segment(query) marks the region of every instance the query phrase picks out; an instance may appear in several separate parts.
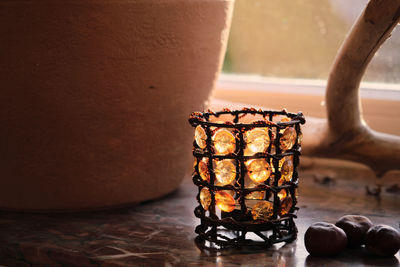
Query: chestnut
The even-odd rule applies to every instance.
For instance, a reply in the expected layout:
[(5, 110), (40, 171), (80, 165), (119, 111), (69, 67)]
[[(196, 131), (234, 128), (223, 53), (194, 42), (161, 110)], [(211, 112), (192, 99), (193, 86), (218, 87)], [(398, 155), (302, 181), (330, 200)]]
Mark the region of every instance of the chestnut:
[(333, 256), (338, 254), (346, 247), (347, 243), (347, 238), (345, 233), (342, 229), (338, 227), (333, 224), (324, 222), (318, 222), (311, 225), (307, 230), (304, 237), (305, 246), (307, 250), (311, 255), (322, 256)]
[(368, 252), (374, 255), (385, 257), (391, 257), (395, 255), (399, 251), (400, 247), (400, 233), (394, 228), (390, 226), (386, 225), (375, 225), (368, 230), (365, 237), (365, 246)]
[(364, 242), (366, 232), (374, 225), (367, 217), (359, 215), (345, 215), (338, 220), (335, 225), (340, 228), (343, 229), (346, 234), (348, 243), (348, 247), (357, 248), (361, 246)]

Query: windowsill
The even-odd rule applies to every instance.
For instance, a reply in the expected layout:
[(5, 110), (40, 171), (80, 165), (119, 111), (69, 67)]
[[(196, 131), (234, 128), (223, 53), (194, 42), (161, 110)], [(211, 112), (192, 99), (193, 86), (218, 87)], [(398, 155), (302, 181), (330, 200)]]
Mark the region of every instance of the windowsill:
[[(219, 79), (213, 94), (213, 103), (227, 103), (220, 100), (237, 103), (247, 106), (267, 107), (273, 109), (278, 109), (287, 108), (287, 110), (294, 112), (301, 111), (308, 117), (326, 118), (326, 113), (324, 103), (324, 98), (326, 81), (318, 80), (266, 78), (262, 77), (241, 75), (222, 74)], [(400, 118), (399, 114), (400, 106), (400, 85), (396, 84), (368, 83), (362, 83), (360, 93), (361, 91), (362, 105), (364, 119), (371, 128), (375, 130), (396, 135), (400, 135)]]

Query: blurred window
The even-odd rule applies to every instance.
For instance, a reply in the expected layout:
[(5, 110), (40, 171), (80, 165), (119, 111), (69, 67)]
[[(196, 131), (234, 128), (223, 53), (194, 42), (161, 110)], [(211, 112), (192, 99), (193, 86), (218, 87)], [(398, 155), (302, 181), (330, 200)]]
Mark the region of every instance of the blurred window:
[[(327, 79), (334, 58), (343, 40), (358, 16), (367, 4), (368, 0), (236, 0), (229, 42), (223, 68), (224, 73), (251, 74), (272, 77), (317, 79)], [(390, 38), (380, 49), (371, 62), (365, 75), (363, 81), (391, 83), (400, 83), (400, 55), (399, 51), (400, 43), (400, 32), (395, 30)]]

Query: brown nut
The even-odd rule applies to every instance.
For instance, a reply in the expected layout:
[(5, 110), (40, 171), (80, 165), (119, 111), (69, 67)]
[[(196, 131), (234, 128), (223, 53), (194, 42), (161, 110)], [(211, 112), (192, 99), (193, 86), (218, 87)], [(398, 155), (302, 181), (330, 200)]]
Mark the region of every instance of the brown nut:
[(372, 254), (379, 256), (386, 257), (390, 257), (395, 255), (400, 248), (400, 233), (394, 228), (390, 226), (386, 225), (375, 225), (368, 230), (365, 237), (365, 245), (367, 250)]
[(340, 228), (330, 223), (322, 222), (317, 222), (310, 226), (307, 230), (304, 237), (305, 246), (307, 250), (311, 255), (324, 256), (331, 256), (339, 254), (347, 245), (347, 238), (345, 232)]
[(374, 225), (367, 217), (358, 215), (345, 215), (338, 220), (335, 225), (340, 228), (343, 229), (346, 234), (348, 242), (348, 247), (355, 248), (360, 247), (364, 242), (366, 232)]

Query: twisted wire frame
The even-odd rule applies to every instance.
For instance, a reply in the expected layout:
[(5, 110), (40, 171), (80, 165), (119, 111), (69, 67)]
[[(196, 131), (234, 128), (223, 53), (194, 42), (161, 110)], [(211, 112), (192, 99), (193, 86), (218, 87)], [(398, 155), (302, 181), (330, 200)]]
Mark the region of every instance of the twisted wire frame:
[[(245, 108), (241, 110), (233, 110), (225, 109), (219, 112), (193, 112), (189, 118), (189, 123), (194, 127), (201, 126), (206, 133), (205, 146), (201, 149), (195, 140), (193, 144), (193, 154), (195, 158), (194, 172), (192, 176), (193, 182), (198, 188), (197, 200), (199, 204), (194, 211), (195, 216), (201, 220), (195, 231), (198, 235), (195, 241), (201, 243), (206, 248), (218, 250), (230, 247), (256, 246), (267, 247), (279, 242), (291, 242), (297, 238), (297, 229), (294, 222), (298, 208), (296, 207), (297, 199), (298, 175), (297, 168), (301, 151), (301, 133), (300, 124), (305, 124), (303, 113), (289, 113), (285, 110), (279, 111), (250, 109)], [(250, 188), (246, 186), (245, 179), (247, 171), (246, 162), (253, 159), (264, 159), (271, 164), (271, 173), (270, 178), (254, 187)], [(259, 127), (267, 128), (270, 142), (266, 151), (245, 156), (244, 150), (247, 144), (244, 137), (245, 132)], [(251, 209), (247, 204), (250, 200), (245, 196), (253, 192), (263, 192), (263, 198), (255, 201), (269, 201), (273, 206), (273, 214), (267, 219), (253, 219)], [(228, 129), (234, 134), (236, 147), (234, 152), (224, 155), (215, 153), (212, 136), (219, 129)], [(235, 163), (236, 171), (234, 183), (223, 185), (217, 182), (213, 162), (228, 158)], [(237, 208), (230, 212), (220, 211), (219, 215), (216, 208), (216, 193), (224, 190), (229, 190), (234, 193), (234, 197)], [(293, 127), (296, 132), (296, 141), (290, 149), (282, 151), (280, 144), (282, 133), (287, 127)], [(288, 156), (293, 159), (293, 172), (288, 182), (280, 183), (281, 175), (280, 160)], [(284, 214), (280, 213), (283, 204), (278, 195), (284, 188), (292, 201), (290, 209)], [(201, 205), (200, 193), (203, 188), (207, 188), (210, 193), (211, 201), (207, 210)], [(203, 179), (200, 174), (199, 162), (206, 158), (209, 180)], [(242, 122), (245, 116), (262, 115), (262, 119), (249, 123)], [(223, 122), (214, 122), (222, 115), (230, 115), (232, 120)], [(277, 122), (274, 122), (274, 117), (284, 117), (288, 119)]]

